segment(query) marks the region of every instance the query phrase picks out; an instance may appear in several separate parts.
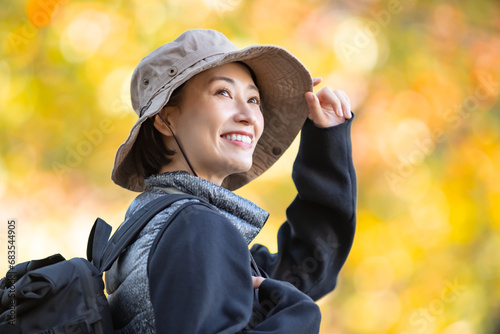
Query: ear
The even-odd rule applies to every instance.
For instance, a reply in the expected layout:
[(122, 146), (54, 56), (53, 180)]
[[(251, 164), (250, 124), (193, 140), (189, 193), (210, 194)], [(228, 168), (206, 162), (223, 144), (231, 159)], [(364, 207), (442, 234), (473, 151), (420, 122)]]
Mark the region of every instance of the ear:
[[(178, 111), (176, 107), (164, 107), (159, 113), (168, 124), (173, 131), (175, 132), (175, 128), (173, 120), (174, 119), (177, 112)], [(158, 114), (154, 116), (154, 123), (153, 121), (154, 126), (161, 134), (165, 136), (169, 137), (173, 136), (170, 130)]]

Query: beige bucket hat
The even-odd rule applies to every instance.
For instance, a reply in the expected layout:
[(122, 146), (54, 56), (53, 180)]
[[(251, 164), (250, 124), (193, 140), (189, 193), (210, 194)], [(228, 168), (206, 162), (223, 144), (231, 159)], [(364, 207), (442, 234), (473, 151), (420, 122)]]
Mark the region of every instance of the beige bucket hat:
[(255, 45), (240, 50), (221, 33), (213, 30), (196, 29), (185, 32), (173, 41), (158, 48), (142, 59), (133, 74), (131, 82), (131, 93), (132, 105), (139, 118), (133, 127), (128, 138), (118, 149), (112, 174), (112, 180), (122, 187), (135, 191), (145, 191), (144, 179), (136, 170), (130, 153), (143, 122), (158, 113), (167, 103), (173, 91), (182, 84), (197, 74), (211, 68), (233, 62), (240, 61), (248, 65), (255, 73), (263, 106), (264, 130), (253, 154), (253, 165), (248, 172), (229, 175), (221, 186), (234, 191), (259, 176), (274, 164), (290, 145), (299, 132), (307, 117), (308, 109), (304, 94), (308, 91), (313, 91), (312, 77), (306, 67), (295, 57), (283, 48), (271, 45)]

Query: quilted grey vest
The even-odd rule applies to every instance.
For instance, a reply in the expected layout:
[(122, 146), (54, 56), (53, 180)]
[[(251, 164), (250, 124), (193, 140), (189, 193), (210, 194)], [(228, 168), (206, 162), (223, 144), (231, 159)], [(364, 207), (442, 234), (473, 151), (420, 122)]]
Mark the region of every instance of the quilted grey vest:
[[(152, 219), (140, 233), (136, 240), (119, 258), (105, 275), (107, 293), (116, 333), (145, 333), (155, 333), (155, 325), (153, 309), (149, 294), (149, 287), (147, 273), (147, 267), (149, 252), (152, 245), (163, 224), (174, 211), (185, 202), (194, 200), (180, 200), (161, 212)], [(144, 180), (148, 190), (137, 197), (127, 210), (126, 219), (144, 205), (165, 193), (186, 193), (200, 197), (208, 201), (239, 230), (248, 243), (252, 241), (261, 229), (268, 217), (268, 213), (251, 202), (240, 197), (228, 190), (203, 179), (192, 176), (186, 172), (174, 172), (152, 176)]]

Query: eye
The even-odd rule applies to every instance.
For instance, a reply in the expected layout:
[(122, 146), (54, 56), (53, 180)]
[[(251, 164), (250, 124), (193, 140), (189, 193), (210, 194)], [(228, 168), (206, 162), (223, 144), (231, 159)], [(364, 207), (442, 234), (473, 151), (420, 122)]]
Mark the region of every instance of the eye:
[(231, 98), (231, 96), (229, 90), (226, 88), (222, 88), (216, 91), (216, 95), (220, 95)]
[(260, 105), (260, 101), (259, 97), (256, 96), (251, 98), (247, 101), (249, 102), (252, 103), (259, 105)]

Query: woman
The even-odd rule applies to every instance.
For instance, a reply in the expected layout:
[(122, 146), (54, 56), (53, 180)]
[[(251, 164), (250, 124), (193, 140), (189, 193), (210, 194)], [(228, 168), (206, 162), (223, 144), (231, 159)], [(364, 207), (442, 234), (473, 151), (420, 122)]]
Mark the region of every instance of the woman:
[[(254, 46), (240, 50), (218, 31), (197, 29), (188, 31), (154, 51), (142, 60), (133, 74), (131, 89), (133, 106), (139, 117), (128, 139), (118, 150), (112, 177), (117, 184), (133, 191), (143, 191), (128, 208), (127, 217), (153, 199), (166, 193), (188, 193), (210, 202), (214, 209), (194, 204), (183, 209), (167, 228), (162, 228), (168, 218), (185, 200), (178, 201), (151, 220), (130, 248), (120, 256), (105, 277), (115, 328), (121, 333), (315, 333), (319, 332), (320, 312), (314, 301), (334, 289), (338, 272), (345, 261), (352, 243), (355, 225), (356, 184), (349, 137), (351, 115), (349, 101), (345, 93), (325, 88), (315, 95), (311, 89), (322, 80), (312, 79), (306, 68), (286, 50), (273, 46)], [(278, 233), (278, 254), (272, 254), (263, 245), (254, 245), (248, 252), (248, 246), (267, 220), (268, 213), (232, 192), (266, 171), (287, 148), (302, 128), (301, 144), (292, 175), (299, 193), (287, 211), (287, 219)]]

